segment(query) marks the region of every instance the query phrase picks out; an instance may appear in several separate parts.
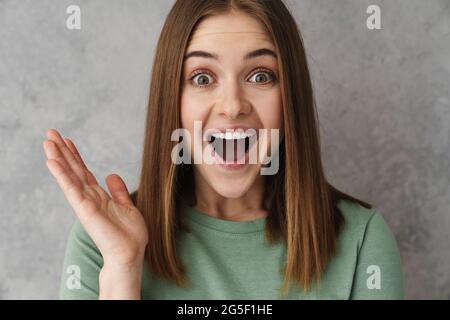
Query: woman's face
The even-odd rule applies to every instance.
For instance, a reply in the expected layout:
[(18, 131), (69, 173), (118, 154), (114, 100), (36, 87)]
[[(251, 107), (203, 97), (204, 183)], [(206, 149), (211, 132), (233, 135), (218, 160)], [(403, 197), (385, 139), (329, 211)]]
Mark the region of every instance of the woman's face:
[[(230, 13), (209, 17), (199, 24), (193, 34), (185, 54), (181, 102), (181, 117), (182, 127), (188, 130), (192, 139), (187, 145), (193, 156), (194, 121), (201, 121), (202, 134), (215, 131), (226, 132), (239, 127), (251, 134), (253, 128), (258, 134), (260, 129), (268, 129), (264, 138), (267, 142), (267, 149), (270, 150), (270, 130), (282, 128), (282, 109), (278, 69), (275, 47), (263, 27), (258, 21), (242, 12), (233, 11)], [(238, 165), (208, 164), (204, 159), (200, 164), (194, 164), (194, 172), (197, 183), (212, 189), (215, 193), (227, 198), (239, 198), (245, 196), (249, 189), (263, 182), (260, 171), (261, 163), (247, 160), (245, 164)], [(216, 150), (213, 154), (212, 160), (221, 159), (225, 162), (238, 163), (238, 159), (244, 157), (236, 148), (238, 140), (231, 140), (218, 133), (212, 145), (207, 141), (200, 141), (203, 149), (214, 145)], [(226, 154), (223, 150), (229, 150), (230, 143), (235, 152), (234, 158), (230, 158), (231, 153)], [(235, 134), (234, 138), (244, 138)], [(262, 139), (261, 135), (256, 138)]]

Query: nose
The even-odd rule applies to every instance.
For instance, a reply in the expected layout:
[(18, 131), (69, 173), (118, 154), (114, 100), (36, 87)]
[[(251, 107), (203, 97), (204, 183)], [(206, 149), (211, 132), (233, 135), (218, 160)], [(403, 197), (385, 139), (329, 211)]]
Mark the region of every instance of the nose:
[(245, 99), (243, 90), (237, 82), (231, 79), (225, 84), (221, 97), (217, 103), (219, 113), (231, 119), (237, 119), (240, 115), (249, 113), (251, 110), (251, 106), (249, 102)]

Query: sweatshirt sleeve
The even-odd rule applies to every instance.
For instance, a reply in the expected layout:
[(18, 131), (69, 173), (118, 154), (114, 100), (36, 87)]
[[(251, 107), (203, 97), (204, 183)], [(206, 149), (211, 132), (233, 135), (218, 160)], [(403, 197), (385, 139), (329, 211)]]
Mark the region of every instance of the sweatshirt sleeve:
[(77, 218), (70, 231), (66, 247), (59, 291), (59, 298), (62, 300), (71, 299), (69, 300), (82, 299), (87, 300), (98, 299), (99, 291), (98, 277), (103, 264), (103, 259), (98, 249)]
[(351, 299), (404, 299), (404, 278), (401, 263), (401, 259), (394, 235), (380, 213), (375, 208), (366, 226), (361, 246), (359, 250), (355, 275), (351, 293)]

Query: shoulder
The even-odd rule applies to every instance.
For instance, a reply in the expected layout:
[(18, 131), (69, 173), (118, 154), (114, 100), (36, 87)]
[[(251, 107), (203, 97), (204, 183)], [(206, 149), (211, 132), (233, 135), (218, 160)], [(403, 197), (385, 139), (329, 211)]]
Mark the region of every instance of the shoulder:
[(351, 297), (353, 299), (404, 299), (403, 274), (400, 253), (393, 233), (380, 212), (375, 208), (366, 208), (357, 203), (346, 200), (340, 202), (339, 205), (345, 219), (345, 223), (339, 240), (342, 247), (350, 251), (355, 258), (355, 273)]
[(395, 245), (395, 238), (392, 231), (380, 211), (376, 207), (368, 208), (364, 207), (358, 203), (347, 200), (342, 200), (337, 204), (344, 217), (345, 221), (344, 228), (343, 226), (341, 237), (348, 241), (352, 241), (357, 247), (359, 251), (364, 244), (366, 248), (380, 245), (387, 245), (391, 247)]
[(88, 263), (94, 265), (98, 268), (103, 264), (103, 259), (101, 255), (100, 251), (94, 242), (84, 228), (81, 223), (77, 218), (70, 229), (67, 241), (66, 247), (65, 258), (66, 262), (79, 263)]
[(98, 299), (98, 278), (100, 270), (103, 264), (103, 259), (97, 247), (83, 227), (77, 218), (70, 229), (68, 236), (64, 259), (59, 292), (60, 299)]
[(98, 249), (93, 241), (82, 225), (78, 218), (76, 219), (74, 223), (72, 225), (69, 234), (69, 244), (75, 245), (91, 249), (91, 250), (98, 251)]

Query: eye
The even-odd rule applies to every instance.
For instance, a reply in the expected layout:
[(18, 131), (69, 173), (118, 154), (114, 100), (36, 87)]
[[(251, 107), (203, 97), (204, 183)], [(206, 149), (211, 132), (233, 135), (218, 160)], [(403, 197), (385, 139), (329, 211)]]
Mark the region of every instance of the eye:
[(204, 71), (196, 71), (198, 72), (194, 72), (194, 74), (188, 79), (192, 82), (197, 86), (200, 87), (204, 87), (209, 86), (213, 79), (212, 75)]
[(252, 82), (254, 82), (260, 84), (267, 84), (276, 79), (274, 73), (268, 70), (264, 69), (259, 69), (248, 79)]

